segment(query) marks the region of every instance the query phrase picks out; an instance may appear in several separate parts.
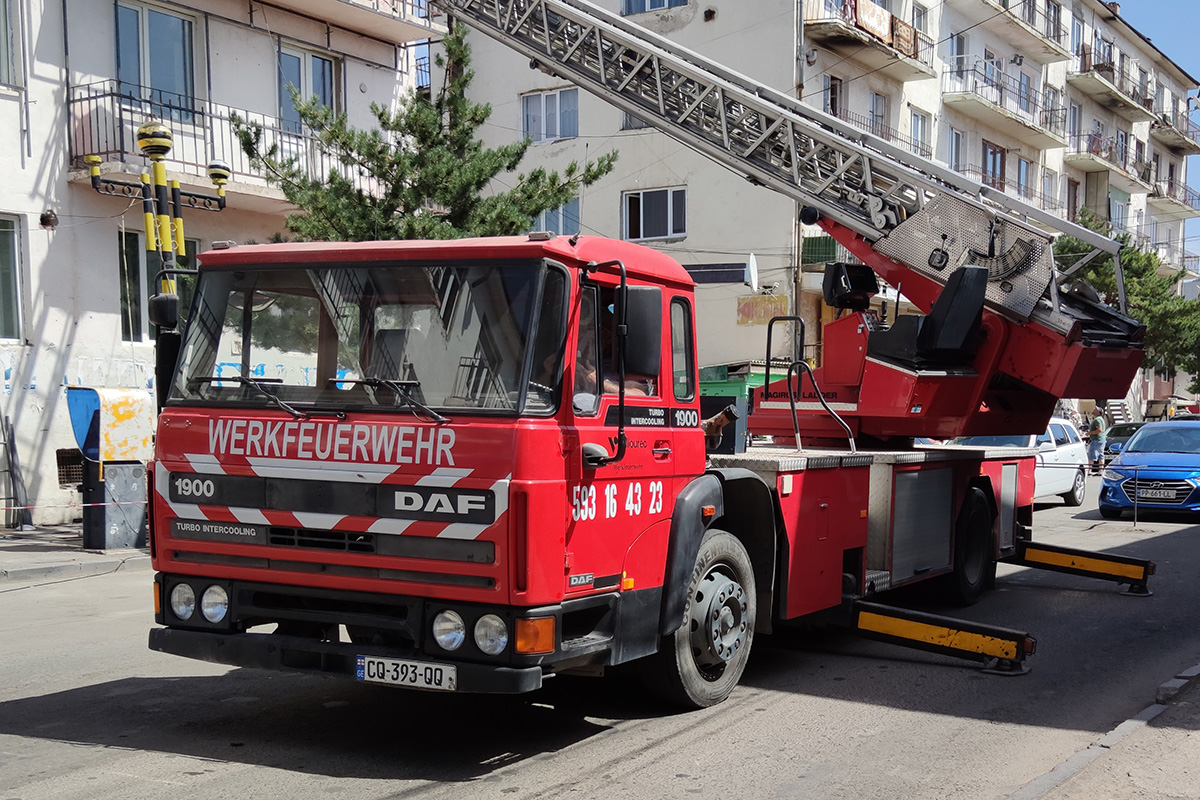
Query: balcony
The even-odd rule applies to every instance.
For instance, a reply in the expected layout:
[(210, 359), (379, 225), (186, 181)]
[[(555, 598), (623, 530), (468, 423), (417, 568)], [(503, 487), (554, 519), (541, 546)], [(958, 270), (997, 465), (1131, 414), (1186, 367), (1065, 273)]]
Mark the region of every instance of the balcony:
[(1166, 276), (1176, 275), (1182, 269), (1194, 277), (1200, 267), (1200, 256), (1189, 252), (1177, 242), (1170, 241), (1152, 242), (1147, 241), (1144, 246), (1156, 254), (1160, 260), (1158, 274)]
[(1162, 111), (1150, 126), (1150, 135), (1158, 141), (1183, 155), (1191, 155), (1200, 154), (1200, 126), (1186, 114), (1175, 111)]
[(438, 9), (432, 9), (426, 0), (283, 0), (280, 5), (318, 20), (361, 34), (399, 44), (440, 36), (446, 33), (445, 18)]
[(1059, 148), (1065, 145), (1066, 109), (1061, 107), (1045, 108), (1045, 94), (1028, 86), (1021, 86), (1018, 80), (976, 57), (964, 56), (948, 63), (941, 79), (944, 104), (1007, 135), (1039, 149)]
[(968, 165), (960, 170), (963, 175), (985, 185), (998, 189), (1012, 196), (1019, 198), (1028, 204), (1059, 216), (1064, 215), (1065, 207), (1061, 200), (1057, 197), (1044, 194), (1036, 189), (1031, 185), (1022, 185), (1018, 182), (1007, 182), (1003, 176), (988, 173), (978, 166)]
[(1149, 162), (1137, 160), (1133, 151), (1128, 147), (1120, 147), (1116, 139), (1095, 133), (1077, 135), (1069, 137), (1067, 151), (1064, 157), (1065, 163), (1086, 172), (1109, 172), (1110, 184), (1130, 193), (1144, 193), (1150, 190), (1152, 166)]
[(1054, 63), (1070, 59), (1069, 36), (1061, 11), (1053, 15), (1046, 13), (1049, 6), (1046, 0), (948, 0), (947, 4), (959, 11), (973, 27), (977, 26), (993, 34), (1012, 47), (1015, 51), (1040, 63)]
[[(269, 185), (262, 172), (251, 165), (234, 132), (231, 114), (263, 127), (263, 147), (277, 144), (281, 156), (294, 158), (310, 177), (323, 180), (333, 168), (366, 192), (373, 190), (369, 180), (318, 151), (314, 135), (301, 129), (297, 123), (276, 117), (109, 80), (69, 88), (70, 163), (78, 167), (84, 155), (100, 155), (103, 171), (139, 174), (146, 170), (149, 163), (136, 146), (136, 130), (149, 121), (162, 121), (173, 131), (173, 147), (166, 160), (169, 176), (188, 186), (210, 191), (212, 187), (207, 177), (207, 165), (213, 158), (225, 161), (234, 173), (226, 188), (229, 206), (265, 213), (283, 213), (294, 209), (285, 202), (281, 190)], [(72, 175), (74, 181), (85, 182), (91, 180), (85, 170)]]
[(804, 7), (805, 38), (813, 42), (820, 42), (831, 51), (881, 74), (900, 81), (922, 80), (937, 77), (933, 65), (934, 43), (931, 37), (917, 30), (874, 3), (864, 0), (856, 3), (851, 0), (810, 0)]
[(898, 130), (879, 121), (856, 113), (844, 111), (838, 111), (835, 116), (879, 137), (910, 151), (926, 159), (932, 158), (932, 149), (929, 143), (919, 141), (903, 134)]
[(1151, 121), (1157, 118), (1153, 111), (1154, 99), (1148, 88), (1141, 86), (1128, 69), (1121, 71), (1112, 61), (1110, 57), (1094, 55), (1090, 46), (1085, 45), (1068, 70), (1067, 80), (1071, 85), (1130, 122), (1140, 122)]
[(1147, 202), (1159, 209), (1170, 213), (1174, 219), (1179, 219), (1200, 216), (1200, 194), (1185, 184), (1179, 182), (1159, 181), (1154, 184), (1147, 198)]

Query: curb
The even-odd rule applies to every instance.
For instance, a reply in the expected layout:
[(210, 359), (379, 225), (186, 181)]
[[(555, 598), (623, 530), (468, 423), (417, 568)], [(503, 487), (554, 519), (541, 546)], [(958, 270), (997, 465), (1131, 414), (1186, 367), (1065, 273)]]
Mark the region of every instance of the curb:
[(32, 581), (47, 578), (72, 578), (87, 577), (111, 573), (121, 570), (145, 570), (151, 568), (151, 560), (148, 554), (138, 552), (124, 557), (110, 556), (87, 561), (73, 561), (57, 564), (46, 564), (7, 568), (0, 568), (0, 583), (11, 581)]
[(1200, 673), (1200, 664), (1181, 671), (1158, 687), (1155, 702), (1091, 743), (1085, 748), (1008, 796), (1004, 800), (1038, 800), (1066, 783), (1090, 764), (1103, 756), (1115, 745), (1142, 728), (1166, 710), (1169, 704), (1196, 683)]

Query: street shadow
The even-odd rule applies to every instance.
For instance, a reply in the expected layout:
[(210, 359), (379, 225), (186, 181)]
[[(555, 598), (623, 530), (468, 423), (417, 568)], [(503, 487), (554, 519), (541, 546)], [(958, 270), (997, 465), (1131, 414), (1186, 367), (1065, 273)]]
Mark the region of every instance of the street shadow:
[(631, 691), (625, 676), (612, 680), (571, 677), (554, 677), (543, 690), (524, 696), (454, 695), (399, 690), (319, 677), (236, 669), (220, 676), (173, 678), (132, 678), (95, 684), (61, 692), (0, 703), (0, 734), (150, 751), (263, 766), (334, 777), (451, 782), (476, 780), (512, 763), (550, 755), (609, 730), (606, 720), (664, 716), (672, 712), (650, 702), (640, 690)]

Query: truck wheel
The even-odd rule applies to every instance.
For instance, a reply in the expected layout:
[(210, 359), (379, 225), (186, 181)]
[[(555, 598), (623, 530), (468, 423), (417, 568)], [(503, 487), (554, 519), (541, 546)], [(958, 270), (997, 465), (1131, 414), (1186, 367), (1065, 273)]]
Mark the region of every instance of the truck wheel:
[(979, 488), (970, 488), (965, 496), (955, 528), (954, 571), (943, 578), (946, 599), (955, 605), (966, 606), (972, 605), (978, 601), (994, 568), (992, 540), (992, 519), (991, 510), (983, 493)]
[(1067, 506), (1076, 507), (1080, 506), (1085, 498), (1086, 490), (1086, 478), (1083, 470), (1078, 470), (1075, 475), (1074, 482), (1071, 490), (1061, 495)]
[(750, 652), (756, 616), (756, 588), (751, 560), (741, 542), (727, 532), (710, 529), (702, 539), (690, 583), (683, 622), (679, 629), (660, 640), (658, 653), (643, 660), (641, 673), (646, 686), (655, 695), (673, 704), (693, 708), (709, 707), (726, 699), (740, 680)]

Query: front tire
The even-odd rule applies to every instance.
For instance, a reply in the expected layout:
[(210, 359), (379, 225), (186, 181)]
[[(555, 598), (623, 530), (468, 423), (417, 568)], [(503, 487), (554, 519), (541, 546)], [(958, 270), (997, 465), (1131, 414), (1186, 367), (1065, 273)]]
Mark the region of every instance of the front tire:
[(1076, 507), (1082, 505), (1086, 494), (1086, 477), (1083, 469), (1076, 472), (1074, 483), (1071, 490), (1061, 495), (1067, 506)]
[(954, 571), (942, 578), (945, 598), (954, 605), (969, 606), (977, 602), (994, 574), (992, 519), (991, 509), (982, 490), (973, 486), (966, 494), (955, 526)]
[(660, 640), (659, 651), (642, 662), (642, 679), (652, 694), (672, 704), (690, 708), (704, 708), (720, 703), (732, 693), (745, 669), (752, 643), (756, 616), (756, 588), (751, 561), (742, 543), (726, 531), (710, 529), (702, 539), (689, 585), (682, 623), (678, 629)]

